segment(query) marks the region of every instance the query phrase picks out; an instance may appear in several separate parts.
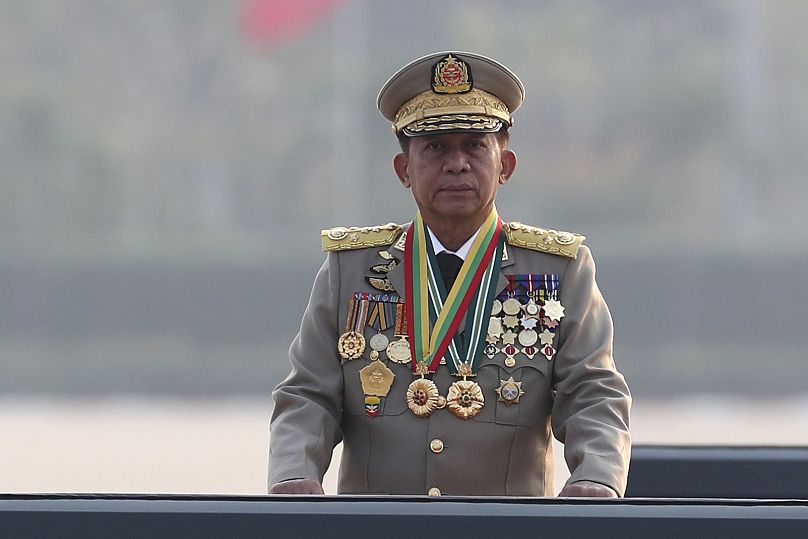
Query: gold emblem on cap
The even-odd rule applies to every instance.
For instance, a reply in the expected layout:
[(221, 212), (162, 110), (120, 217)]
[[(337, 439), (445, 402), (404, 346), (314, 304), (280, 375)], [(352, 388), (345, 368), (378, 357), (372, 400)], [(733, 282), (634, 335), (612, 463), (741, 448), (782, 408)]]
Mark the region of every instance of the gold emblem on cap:
[(467, 63), (449, 54), (445, 59), (435, 64), (433, 71), (433, 75), (432, 88), (435, 93), (450, 94), (468, 92), (472, 87), (471, 73)]

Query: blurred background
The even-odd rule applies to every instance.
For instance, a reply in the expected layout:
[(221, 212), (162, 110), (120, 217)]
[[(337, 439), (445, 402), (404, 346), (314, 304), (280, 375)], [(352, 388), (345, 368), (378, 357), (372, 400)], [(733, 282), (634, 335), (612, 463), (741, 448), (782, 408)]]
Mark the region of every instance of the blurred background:
[(521, 77), (528, 91), (511, 132), (520, 167), (497, 201), (503, 218), (585, 234), (598, 264), (598, 280), (616, 322), (615, 356), (635, 395), (634, 430), (638, 442), (808, 443), (808, 286), (808, 229), (805, 216), (808, 203), (808, 39), (804, 31), (808, 3), (796, 0), (430, 1), (313, 0), (0, 1), (0, 432), (0, 491), (263, 492), (271, 389), (288, 371), (286, 351), (297, 330), (319, 264), (321, 228), (409, 221), (415, 207), (391, 171), (397, 143), (374, 106), (378, 89), (400, 65), (435, 50), (470, 50), (500, 59)]

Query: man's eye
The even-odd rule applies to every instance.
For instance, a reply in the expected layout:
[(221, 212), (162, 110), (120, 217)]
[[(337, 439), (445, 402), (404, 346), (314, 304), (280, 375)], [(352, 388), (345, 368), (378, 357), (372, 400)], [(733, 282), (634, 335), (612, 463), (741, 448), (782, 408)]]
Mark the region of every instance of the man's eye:
[(427, 149), (435, 151), (441, 149), (441, 145), (439, 143), (435, 142), (432, 142), (427, 144)]

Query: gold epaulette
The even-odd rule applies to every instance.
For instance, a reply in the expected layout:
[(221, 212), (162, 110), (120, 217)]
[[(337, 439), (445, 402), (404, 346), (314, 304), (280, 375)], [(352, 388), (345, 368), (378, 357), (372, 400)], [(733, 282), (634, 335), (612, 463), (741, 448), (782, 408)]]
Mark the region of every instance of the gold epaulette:
[(385, 225), (366, 227), (335, 227), (321, 232), (322, 244), (323, 251), (337, 251), (384, 246), (392, 244), (402, 232), (403, 227), (392, 222)]
[(584, 236), (568, 232), (544, 229), (523, 224), (512, 220), (504, 226), (508, 243), (515, 246), (538, 251), (575, 258), (578, 250), (586, 236)]

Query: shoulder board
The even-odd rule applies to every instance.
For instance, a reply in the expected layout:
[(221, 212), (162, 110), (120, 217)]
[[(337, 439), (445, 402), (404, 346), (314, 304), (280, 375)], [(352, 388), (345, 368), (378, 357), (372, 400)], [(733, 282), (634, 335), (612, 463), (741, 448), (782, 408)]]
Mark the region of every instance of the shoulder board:
[(389, 245), (396, 241), (403, 229), (399, 224), (389, 223), (385, 225), (366, 227), (336, 227), (321, 231), (322, 247), (325, 252), (377, 247)]
[(585, 237), (574, 233), (540, 228), (523, 224), (516, 221), (512, 221), (504, 225), (503, 229), (506, 234), (507, 242), (511, 245), (528, 249), (574, 258)]

